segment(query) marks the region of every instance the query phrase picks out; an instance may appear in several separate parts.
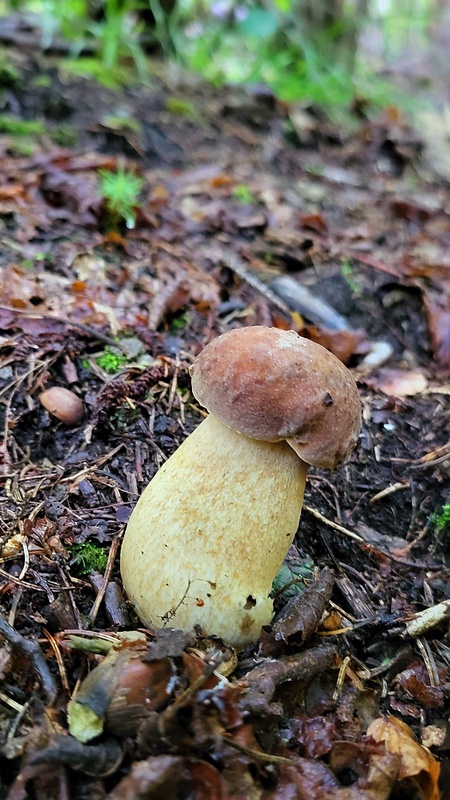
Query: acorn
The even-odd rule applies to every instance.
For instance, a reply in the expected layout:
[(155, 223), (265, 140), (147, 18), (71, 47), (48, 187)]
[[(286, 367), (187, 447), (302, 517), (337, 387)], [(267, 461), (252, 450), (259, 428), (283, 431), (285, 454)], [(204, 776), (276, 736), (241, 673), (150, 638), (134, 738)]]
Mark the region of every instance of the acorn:
[(44, 407), (48, 412), (67, 425), (74, 425), (80, 422), (84, 414), (85, 407), (81, 399), (72, 391), (60, 386), (54, 386), (43, 392), (39, 396), (39, 400)]

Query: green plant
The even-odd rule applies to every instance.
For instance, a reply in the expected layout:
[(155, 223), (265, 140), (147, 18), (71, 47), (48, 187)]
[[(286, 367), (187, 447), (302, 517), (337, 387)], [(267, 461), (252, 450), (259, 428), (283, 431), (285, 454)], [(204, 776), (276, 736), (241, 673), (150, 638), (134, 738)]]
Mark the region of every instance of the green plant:
[(126, 404), (111, 413), (109, 417), (109, 421), (112, 427), (117, 431), (123, 431), (128, 429), (131, 423), (137, 420), (139, 416), (139, 411), (137, 407), (132, 407)]
[(184, 312), (176, 315), (171, 319), (170, 324), (170, 331), (176, 332), (182, 330), (187, 326), (188, 326), (192, 319), (192, 315), (188, 312)]
[(2, 49), (0, 51), (0, 84), (3, 89), (8, 88), (14, 88), (20, 82), (20, 72), (11, 60), (11, 56)]
[(71, 563), (76, 565), (79, 575), (86, 575), (93, 571), (103, 573), (106, 567), (108, 558), (107, 553), (100, 545), (90, 541), (86, 541), (82, 543), (76, 543), (70, 546), (69, 550), (71, 557)]
[(133, 12), (139, 7), (135, 0), (104, 0), (104, 20), (89, 24), (89, 32), (93, 35), (98, 45), (100, 61), (107, 70), (114, 69), (123, 56), (131, 56), (141, 78), (144, 79), (146, 75), (146, 67), (144, 54), (139, 43), (139, 37), (142, 27)]
[(46, 130), (43, 122), (39, 120), (23, 120), (8, 114), (0, 114), (0, 134), (8, 134), (19, 137), (26, 136), (40, 135), (45, 133)]
[(256, 202), (256, 198), (250, 188), (245, 184), (239, 184), (234, 187), (233, 191), (233, 195), (241, 204), (249, 205)]
[(166, 110), (172, 114), (191, 119), (195, 119), (198, 115), (197, 111), (193, 103), (183, 98), (175, 97), (169, 97), (166, 102)]
[(433, 515), (432, 519), (434, 527), (440, 532), (444, 532), (450, 534), (450, 495), (448, 499), (443, 506), (441, 510)]
[(111, 346), (106, 346), (104, 352), (95, 359), (97, 365), (107, 373), (110, 374), (114, 374), (118, 372), (123, 365), (127, 363), (127, 357)]
[(59, 70), (63, 73), (89, 79), (93, 79), (107, 88), (112, 89), (116, 89), (131, 82), (133, 76), (132, 72), (128, 66), (122, 64), (118, 64), (106, 70), (102, 61), (95, 57), (79, 57), (62, 59), (59, 63)]
[(105, 201), (111, 220), (113, 227), (117, 227), (121, 221), (125, 222), (127, 228), (133, 228), (135, 224), (135, 212), (139, 202), (139, 195), (145, 181), (132, 171), (124, 168), (123, 165), (119, 165), (116, 172), (112, 172), (107, 170), (99, 170), (100, 182), (100, 192)]
[(354, 277), (354, 268), (346, 258), (341, 263), (341, 273), (343, 277), (347, 283), (349, 287), (352, 292), (356, 292), (359, 287), (357, 282)]

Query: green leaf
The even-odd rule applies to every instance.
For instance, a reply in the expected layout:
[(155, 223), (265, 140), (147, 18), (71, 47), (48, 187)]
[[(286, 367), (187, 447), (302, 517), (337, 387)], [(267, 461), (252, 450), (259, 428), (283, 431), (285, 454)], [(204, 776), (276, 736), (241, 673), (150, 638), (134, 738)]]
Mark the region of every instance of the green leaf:
[(278, 20), (275, 14), (263, 9), (255, 8), (250, 10), (248, 14), (244, 20), (240, 21), (239, 26), (241, 33), (250, 38), (257, 39), (267, 39), (274, 35), (278, 29)]

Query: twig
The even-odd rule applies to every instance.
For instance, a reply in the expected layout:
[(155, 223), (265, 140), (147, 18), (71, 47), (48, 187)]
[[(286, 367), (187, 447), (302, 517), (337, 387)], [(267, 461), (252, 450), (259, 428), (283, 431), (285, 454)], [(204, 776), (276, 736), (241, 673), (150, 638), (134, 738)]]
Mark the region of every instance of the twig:
[(30, 660), (41, 681), (44, 690), (51, 704), (56, 700), (57, 691), (57, 687), (54, 679), (50, 672), (47, 663), (39, 646), (36, 642), (28, 640), (21, 635), (0, 616), (0, 635), (13, 647), (17, 649)]
[(70, 696), (70, 688), (66, 669), (64, 663), (59, 645), (57, 641), (50, 632), (43, 628), (43, 633), (49, 642), (54, 652), (60, 675), (62, 685)]
[(415, 640), (420, 651), (427, 670), (430, 682), (430, 686), (434, 688), (438, 687), (440, 684), (436, 663), (427, 640), (419, 637)]
[(432, 462), (438, 457), (443, 455), (447, 456), (450, 455), (450, 441), (444, 445), (434, 450), (429, 452), (420, 458), (415, 462), (417, 465)]
[(22, 580), (15, 576), (0, 568), (0, 576), (5, 578), (9, 582), (11, 582), (19, 586), (24, 589), (28, 589), (39, 592), (43, 592), (46, 590), (36, 585)]
[(315, 509), (306, 505), (303, 505), (303, 509), (310, 513), (314, 516), (320, 521), (330, 527), (342, 533), (352, 539), (362, 544), (367, 544), (363, 538), (357, 534), (351, 531), (343, 526), (328, 519)]
[[(290, 320), (292, 317), (292, 312), (288, 305), (274, 292), (248, 270), (246, 268), (241, 260), (234, 254), (221, 249), (219, 253), (219, 259), (223, 264), (237, 275), (250, 286), (266, 298), (271, 303), (288, 316)], [(217, 260), (217, 254), (206, 250), (203, 254), (212, 260)]]
[(370, 504), (377, 502), (385, 497), (402, 490), (409, 489), (411, 484), (398, 482), (394, 484), (385, 488), (374, 495), (369, 501)]
[(243, 745), (235, 741), (228, 734), (222, 734), (222, 738), (227, 744), (248, 756), (268, 763), (287, 763), (295, 766), (296, 761), (285, 757), (267, 754), (263, 752)]
[(0, 305), (0, 310), (8, 311), (34, 319), (46, 319), (58, 322), (68, 327), (80, 330), (92, 337), (104, 343), (122, 350), (125, 352), (125, 350), (121, 345), (120, 341), (116, 341), (104, 334), (103, 334), (91, 327), (79, 322), (63, 319), (55, 315), (38, 313), (34, 312), (30, 310), (13, 308), (5, 305)]
[(97, 615), (106, 590), (114, 563), (120, 541), (121, 534), (115, 537), (112, 542), (109, 553), (106, 567), (96, 598), (89, 615), (92, 623), (94, 623)]

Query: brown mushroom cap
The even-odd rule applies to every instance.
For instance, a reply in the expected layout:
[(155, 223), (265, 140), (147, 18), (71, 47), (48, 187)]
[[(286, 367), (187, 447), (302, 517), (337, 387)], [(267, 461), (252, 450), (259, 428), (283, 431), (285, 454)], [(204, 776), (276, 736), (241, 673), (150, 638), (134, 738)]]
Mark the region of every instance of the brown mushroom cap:
[(357, 443), (361, 424), (361, 406), (357, 387), (350, 372), (340, 360), (322, 346), (299, 336), (293, 331), (285, 331), (275, 328), (257, 326), (231, 330), (211, 342), (197, 357), (190, 369), (193, 393), (199, 402), (226, 425), (251, 438), (269, 441), (287, 440), (305, 462), (314, 466), (334, 468), (347, 458)]

